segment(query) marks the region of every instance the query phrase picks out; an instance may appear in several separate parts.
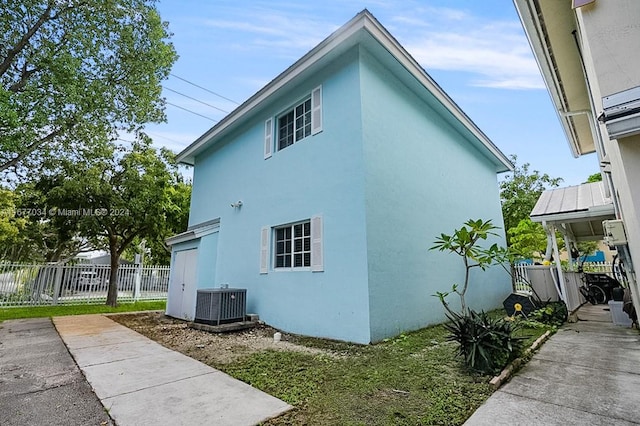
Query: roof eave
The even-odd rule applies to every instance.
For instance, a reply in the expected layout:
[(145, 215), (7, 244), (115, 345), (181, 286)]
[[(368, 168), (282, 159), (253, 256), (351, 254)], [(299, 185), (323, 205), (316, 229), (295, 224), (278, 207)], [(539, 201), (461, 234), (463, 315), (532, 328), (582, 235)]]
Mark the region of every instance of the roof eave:
[(575, 222), (583, 220), (585, 221), (600, 217), (605, 218), (615, 218), (615, 213), (613, 205), (608, 205), (601, 208), (560, 213), (534, 216), (530, 216), (531, 221), (540, 223), (545, 222)]
[[(536, 61), (562, 127), (572, 155), (576, 158), (582, 155), (594, 152), (593, 150), (583, 150), (579, 139), (573, 127), (577, 125), (570, 114), (570, 110), (564, 101), (566, 94), (563, 90), (563, 81), (559, 71), (553, 64), (551, 59), (552, 53), (552, 47), (548, 42), (549, 38), (546, 27), (541, 24), (540, 16), (534, 11), (536, 0), (513, 0), (515, 6)], [(573, 64), (581, 68), (582, 64)], [(589, 95), (586, 90), (584, 94)], [(584, 83), (586, 88), (586, 80)]]
[(514, 171), (514, 166), (510, 161), (425, 71), (418, 63), (369, 12), (365, 9), (336, 31), (233, 111), (181, 152), (177, 157), (177, 161), (183, 164), (194, 165), (196, 153), (203, 149), (214, 138), (232, 126), (239, 120), (300, 74), (307, 70), (335, 48), (361, 30), (366, 30), (443, 104), (495, 158), (496, 172)]
[(180, 244), (196, 240), (202, 237), (218, 231), (220, 224), (220, 217), (212, 220), (191, 226), (184, 232), (172, 236), (165, 239), (165, 243), (169, 246)]
[(194, 166), (195, 153), (205, 145), (210, 140), (230, 127), (245, 115), (258, 106), (294, 78), (302, 73), (331, 51), (335, 47), (347, 39), (360, 29), (364, 27), (366, 18), (371, 15), (365, 10), (356, 15), (353, 19), (333, 33), (265, 86), (248, 99), (181, 152), (177, 155), (177, 162)]
[(446, 109), (474, 135), (481, 143), (498, 161), (496, 165), (496, 172), (506, 172), (514, 170), (514, 165), (462, 110), (446, 93), (427, 73), (424, 69), (374, 17), (368, 14), (369, 20), (364, 26), (374, 38), (380, 42), (382, 46), (386, 48), (392, 56), (396, 58), (423, 86), (427, 88)]

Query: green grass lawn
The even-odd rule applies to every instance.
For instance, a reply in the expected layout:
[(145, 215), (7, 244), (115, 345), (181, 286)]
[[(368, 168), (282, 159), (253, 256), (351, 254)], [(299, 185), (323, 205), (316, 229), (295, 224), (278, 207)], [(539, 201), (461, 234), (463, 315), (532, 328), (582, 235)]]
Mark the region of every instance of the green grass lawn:
[[(460, 425), (486, 400), (493, 390), (488, 383), (491, 377), (471, 373), (463, 368), (461, 360), (456, 357), (456, 344), (446, 341), (447, 332), (441, 325), (398, 336), (400, 337), (377, 344), (365, 346), (310, 338), (294, 337), (295, 343), (329, 350), (331, 354), (316, 355), (296, 352), (268, 351), (257, 353), (231, 364), (215, 366), (229, 374), (287, 402), (295, 407), (290, 413), (266, 423), (270, 425), (326, 424), (344, 425)], [(547, 330), (540, 328), (521, 331), (533, 341)]]
[[(320, 354), (270, 350), (254, 353), (229, 364), (211, 365), (294, 406), (293, 410), (264, 424), (276, 425), (460, 425), (494, 392), (489, 383), (491, 377), (472, 373), (464, 368), (461, 359), (456, 356), (457, 344), (447, 341), (447, 331), (439, 325), (409, 333), (372, 345), (361, 345), (292, 335), (288, 340), (299, 345), (325, 350)], [(116, 308), (99, 305), (66, 306), (0, 309), (0, 321), (5, 319), (96, 313), (105, 313), (164, 309), (165, 302), (141, 302), (134, 304), (123, 304)], [(519, 331), (520, 335), (526, 336), (528, 345), (552, 327), (529, 327)], [(496, 310), (495, 315), (505, 315)]]
[(71, 305), (62, 305), (38, 307), (20, 307), (0, 308), (0, 322), (11, 319), (46, 317), (70, 315), (109, 313), (155, 310), (164, 310), (166, 305), (166, 301), (143, 301), (132, 303), (124, 303), (115, 308), (101, 304)]

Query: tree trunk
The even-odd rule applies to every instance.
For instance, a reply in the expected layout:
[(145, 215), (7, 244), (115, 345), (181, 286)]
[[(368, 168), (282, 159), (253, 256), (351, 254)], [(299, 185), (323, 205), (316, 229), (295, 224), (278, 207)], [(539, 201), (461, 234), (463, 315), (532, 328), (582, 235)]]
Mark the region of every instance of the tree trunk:
[(117, 292), (119, 260), (118, 252), (115, 247), (110, 247), (110, 274), (108, 290), (106, 305), (114, 307), (118, 306), (117, 305)]

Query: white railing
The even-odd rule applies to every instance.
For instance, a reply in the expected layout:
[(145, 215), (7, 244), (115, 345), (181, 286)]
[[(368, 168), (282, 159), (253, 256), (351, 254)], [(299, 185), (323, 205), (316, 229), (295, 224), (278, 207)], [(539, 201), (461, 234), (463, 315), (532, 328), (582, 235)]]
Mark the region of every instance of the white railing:
[[(110, 265), (96, 265), (88, 264), (74, 265), (52, 264), (17, 264), (0, 262), (0, 307), (32, 305), (33, 306), (68, 304), (105, 303), (111, 271)], [(167, 298), (170, 268), (166, 266), (121, 265), (118, 269), (117, 278), (118, 300), (124, 302), (142, 300), (163, 300)]]
[[(614, 265), (610, 262), (585, 262), (582, 266), (584, 272), (590, 272), (605, 273), (613, 277), (615, 276), (614, 271)], [(618, 264), (615, 265), (616, 271), (618, 267)]]
[(530, 284), (530, 282), (527, 270), (527, 264), (517, 264), (512, 266), (513, 276), (513, 281), (514, 291), (520, 293), (528, 294), (532, 294), (532, 290)]
[[(566, 302), (570, 312), (576, 309), (586, 301), (578, 289), (584, 285), (581, 274), (577, 272), (564, 272), (565, 286), (567, 291)], [(530, 275), (528, 272), (529, 265), (525, 264), (513, 265), (514, 277), (514, 291), (527, 294), (532, 294)], [(604, 273), (612, 277), (616, 277), (618, 271), (614, 272), (614, 265), (610, 262), (585, 262), (582, 266), (584, 272), (589, 273)], [(552, 271), (552, 278), (556, 278)], [(619, 267), (616, 263), (615, 268)]]

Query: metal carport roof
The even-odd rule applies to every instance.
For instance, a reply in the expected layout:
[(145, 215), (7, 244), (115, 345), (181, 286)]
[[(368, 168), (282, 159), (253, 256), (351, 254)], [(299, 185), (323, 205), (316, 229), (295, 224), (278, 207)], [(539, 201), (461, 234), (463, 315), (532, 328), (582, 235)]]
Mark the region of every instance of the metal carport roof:
[(612, 199), (607, 196), (603, 182), (593, 182), (579, 185), (547, 190), (542, 193), (530, 215), (531, 221), (556, 225), (557, 228), (567, 230), (576, 241), (599, 240), (603, 238), (602, 221), (616, 218)]

